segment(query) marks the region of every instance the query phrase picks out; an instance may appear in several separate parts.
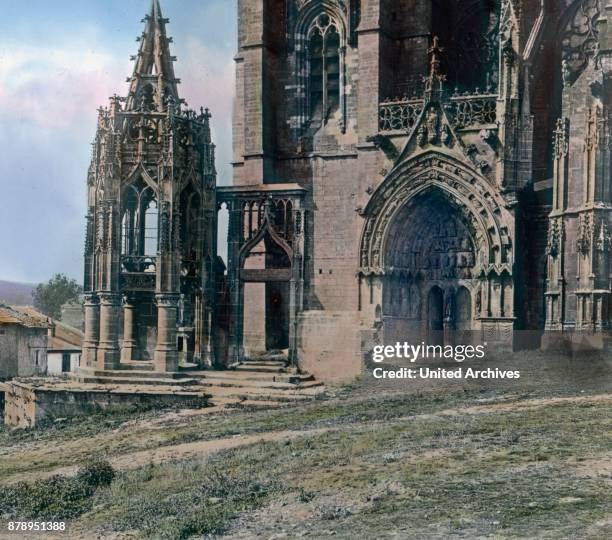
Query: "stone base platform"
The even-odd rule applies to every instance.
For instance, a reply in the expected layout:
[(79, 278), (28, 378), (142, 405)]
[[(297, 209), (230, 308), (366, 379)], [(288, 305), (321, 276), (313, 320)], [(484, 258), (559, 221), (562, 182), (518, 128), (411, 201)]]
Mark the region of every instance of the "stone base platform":
[(140, 384), (133, 382), (129, 384), (98, 384), (86, 383), (60, 378), (30, 378), (8, 381), (5, 385), (5, 424), (13, 427), (30, 428), (45, 420), (90, 414), (102, 410), (116, 409), (134, 405), (145, 405), (168, 406), (179, 405), (186, 408), (200, 408), (210, 406), (209, 395), (204, 388)]
[(122, 365), (121, 369), (111, 370), (80, 369), (69, 378), (17, 379), (6, 383), (5, 423), (10, 426), (26, 428), (34, 426), (42, 420), (88, 414), (100, 410), (123, 407), (136, 404), (154, 404), (160, 406), (179, 405), (186, 408), (210, 408), (211, 412), (218, 409), (235, 407), (268, 408), (312, 400), (325, 390), (323, 384), (308, 373), (299, 372), (281, 355), (265, 354), (257, 358), (247, 359), (230, 369), (224, 370), (192, 370), (192, 366), (185, 366), (182, 371), (170, 373), (157, 373), (144, 363)]
[(584, 353), (602, 351), (610, 351), (612, 348), (612, 335), (608, 332), (597, 332), (595, 333), (572, 330), (567, 331), (545, 331), (542, 337), (541, 346), (542, 350), (549, 351), (558, 351), (567, 354)]

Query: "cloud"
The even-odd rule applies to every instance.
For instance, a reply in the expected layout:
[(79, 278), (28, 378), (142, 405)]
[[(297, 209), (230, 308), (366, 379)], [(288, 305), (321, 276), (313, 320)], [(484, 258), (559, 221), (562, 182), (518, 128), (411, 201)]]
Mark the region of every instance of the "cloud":
[(7, 119), (17, 119), (21, 122), (45, 128), (64, 129), (79, 126), (87, 116), (95, 118), (96, 107), (107, 102), (109, 97), (126, 76), (125, 67), (109, 54), (101, 50), (80, 49), (81, 39), (77, 43), (51, 48), (32, 46), (6, 45), (0, 48), (0, 78), (3, 82), (0, 92), (0, 117)]

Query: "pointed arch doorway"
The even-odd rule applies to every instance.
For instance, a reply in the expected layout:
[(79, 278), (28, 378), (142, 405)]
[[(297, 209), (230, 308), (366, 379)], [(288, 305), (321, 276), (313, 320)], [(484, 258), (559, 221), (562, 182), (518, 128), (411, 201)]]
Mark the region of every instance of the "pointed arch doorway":
[[(480, 283), (475, 270), (480, 243), (478, 233), (455, 200), (441, 188), (433, 186), (418, 194), (398, 210), (390, 225), (385, 248), (385, 261), (392, 272), (383, 281), (383, 318), (385, 333), (385, 341), (400, 341), (405, 339), (424, 340), (429, 344), (441, 344), (459, 342), (478, 326), (473, 315), (470, 290), (478, 287)], [(397, 301), (406, 296), (405, 289), (415, 292), (408, 295), (409, 302), (402, 304)]]

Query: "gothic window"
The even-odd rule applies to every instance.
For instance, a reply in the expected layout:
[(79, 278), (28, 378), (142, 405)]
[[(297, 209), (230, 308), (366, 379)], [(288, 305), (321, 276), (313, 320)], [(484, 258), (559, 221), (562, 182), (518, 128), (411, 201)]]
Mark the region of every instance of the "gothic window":
[(328, 14), (322, 13), (311, 24), (308, 35), (309, 88), (310, 119), (317, 122), (326, 122), (339, 109), (341, 100), (341, 43), (340, 32), (337, 24)]
[(121, 252), (124, 257), (131, 258), (145, 257), (154, 258), (157, 252), (158, 246), (159, 211), (156, 196), (152, 188), (146, 185), (141, 180), (127, 187), (123, 195), (122, 216)]
[(134, 185), (128, 187), (124, 195), (124, 208), (122, 220), (122, 255), (137, 255), (137, 236), (136, 232), (138, 216), (138, 208), (139, 192)]

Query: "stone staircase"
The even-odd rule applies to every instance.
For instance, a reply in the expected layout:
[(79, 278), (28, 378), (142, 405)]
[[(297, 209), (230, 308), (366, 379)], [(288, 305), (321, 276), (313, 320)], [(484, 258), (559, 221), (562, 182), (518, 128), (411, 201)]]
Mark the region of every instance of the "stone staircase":
[(323, 383), (315, 380), (313, 376), (309, 374), (299, 373), (295, 367), (289, 366), (286, 357), (280, 353), (268, 353), (257, 357), (246, 359), (231, 369), (220, 371), (187, 371), (183, 374), (190, 378), (199, 378), (199, 384), (205, 387), (210, 395), (212, 404), (223, 402), (228, 405), (232, 403), (236, 405), (263, 406), (280, 405), (311, 400), (324, 391)]
[(209, 404), (216, 410), (220, 408), (249, 407), (260, 408), (277, 407), (294, 403), (313, 400), (325, 390), (323, 383), (316, 381), (312, 375), (301, 373), (294, 367), (289, 365), (286, 356), (281, 353), (266, 353), (253, 358), (246, 359), (226, 370), (195, 370), (193, 365), (182, 366), (180, 372), (161, 374), (154, 372), (152, 362), (136, 362), (122, 363), (118, 370), (80, 370), (72, 376), (72, 380), (80, 384), (93, 385), (129, 386), (137, 390), (147, 389), (165, 394), (171, 392), (207, 395)]

